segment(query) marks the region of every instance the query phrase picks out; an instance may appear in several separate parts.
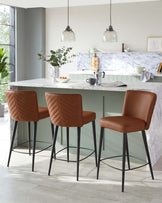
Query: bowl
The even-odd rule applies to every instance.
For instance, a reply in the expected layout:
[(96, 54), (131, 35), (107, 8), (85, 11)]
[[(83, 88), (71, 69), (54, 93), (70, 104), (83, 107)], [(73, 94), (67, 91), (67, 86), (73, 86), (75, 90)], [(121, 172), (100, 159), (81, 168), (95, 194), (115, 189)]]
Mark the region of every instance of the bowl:
[(56, 78), (56, 81), (62, 83), (66, 83), (71, 79), (69, 78), (65, 78), (67, 79), (61, 78)]
[(144, 67), (136, 67), (136, 71), (138, 74), (142, 74), (141, 73), (144, 69)]

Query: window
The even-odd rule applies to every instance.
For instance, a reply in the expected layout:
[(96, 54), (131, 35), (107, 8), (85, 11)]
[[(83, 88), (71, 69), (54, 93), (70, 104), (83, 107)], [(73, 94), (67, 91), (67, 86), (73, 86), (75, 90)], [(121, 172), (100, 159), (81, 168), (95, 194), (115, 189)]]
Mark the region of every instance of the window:
[[(6, 78), (3, 80), (7, 83), (10, 81), (15, 81), (15, 9), (12, 7), (0, 5), (0, 48), (4, 48), (5, 49), (7, 53), (8, 61), (7, 61), (10, 72), (10, 75)], [(1, 103), (5, 102), (4, 90), (9, 86), (5, 85), (1, 85), (0, 92), (0, 103)]]

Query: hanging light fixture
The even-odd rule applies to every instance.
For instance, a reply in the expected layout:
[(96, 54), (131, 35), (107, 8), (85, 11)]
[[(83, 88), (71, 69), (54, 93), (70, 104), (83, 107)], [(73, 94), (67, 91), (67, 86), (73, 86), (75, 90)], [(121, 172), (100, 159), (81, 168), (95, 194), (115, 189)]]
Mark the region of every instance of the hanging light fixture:
[(67, 26), (65, 30), (64, 30), (62, 34), (61, 39), (62, 42), (75, 41), (75, 35), (72, 29), (70, 28), (69, 23), (69, 0), (67, 0), (68, 5), (67, 6)]
[(109, 26), (104, 33), (103, 37), (103, 41), (106, 42), (117, 42), (117, 34), (115, 30), (113, 28), (111, 22), (111, 0), (110, 1), (110, 25)]

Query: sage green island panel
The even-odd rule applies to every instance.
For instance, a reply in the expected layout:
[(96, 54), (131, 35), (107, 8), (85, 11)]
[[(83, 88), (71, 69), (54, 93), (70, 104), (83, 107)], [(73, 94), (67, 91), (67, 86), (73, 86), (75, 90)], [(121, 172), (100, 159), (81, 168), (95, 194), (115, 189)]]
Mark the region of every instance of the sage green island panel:
[[(45, 96), (45, 92), (50, 92), (57, 93), (80, 94), (82, 95), (83, 109), (83, 110), (88, 111), (92, 111), (96, 112), (96, 130), (97, 142), (98, 144), (99, 136), (99, 119), (104, 116), (103, 115), (103, 96), (95, 93), (91, 93), (88, 91), (74, 90), (70, 90), (41, 88), (19, 87), (18, 86), (18, 90), (33, 90), (37, 92), (38, 102), (39, 106), (48, 106), (46, 105)], [(37, 148), (43, 148), (47, 146), (48, 145), (43, 143), (43, 142), (47, 142), (51, 143), (51, 137), (52, 137), (51, 133), (50, 118), (48, 118), (38, 121), (37, 140), (42, 141), (44, 141), (41, 143), (37, 142)], [(94, 146), (93, 141), (92, 127), (92, 123), (91, 123), (84, 125), (81, 130), (81, 146), (84, 147), (93, 149)], [(25, 139), (26, 141), (27, 139), (27, 123), (23, 122), (20, 122), (18, 128), (18, 143), (23, 143)], [(59, 128), (57, 139), (58, 144), (58, 148), (60, 149), (60, 145), (66, 145), (66, 128)], [(76, 146), (77, 142), (77, 128), (73, 128), (75, 127), (69, 129), (70, 135), (70, 146)], [(86, 151), (82, 150), (81, 151), (82, 154), (85, 154)], [(72, 153), (75, 150), (71, 150)], [(33, 129), (33, 126), (30, 128)]]
[[(126, 91), (130, 89), (143, 90), (151, 91), (162, 83), (150, 83), (134, 82), (128, 83), (127, 87), (113, 87), (91, 86), (84, 81), (71, 81), (65, 84), (53, 83), (46, 79), (36, 79), (34, 80), (20, 81), (18, 82), (10, 83), (10, 89), (27, 90), (33, 90), (37, 92), (38, 102), (39, 106), (46, 106), (45, 96), (45, 92), (81, 94), (83, 102), (83, 110), (88, 111), (92, 111), (96, 112), (96, 123), (97, 145), (97, 149), (99, 141), (100, 131), (99, 121), (101, 117), (108, 116), (121, 115), (122, 111), (124, 96)], [(121, 155), (122, 151), (122, 133), (115, 132), (111, 130), (105, 129), (104, 138), (104, 149), (103, 156)], [(128, 138), (130, 149), (130, 154), (138, 157), (145, 160), (145, 155), (142, 137), (140, 133), (129, 133)], [(42, 141), (52, 143), (51, 129), (50, 122), (50, 118), (39, 121), (37, 139)], [(92, 125), (93, 124), (89, 123), (82, 128), (81, 141), (81, 146), (91, 148), (93, 149)], [(23, 122), (20, 122), (18, 128), (18, 143), (22, 143), (27, 137), (27, 124)], [(57, 142), (58, 150), (61, 147), (66, 146), (66, 129), (60, 127)], [(76, 146), (77, 136), (77, 128), (70, 128), (70, 145)], [(44, 144), (37, 142), (37, 148), (43, 148), (48, 144)], [(81, 150), (81, 154), (83, 154), (83, 150)], [(71, 151), (72, 153), (75, 151)]]
[[(104, 78), (102, 78), (102, 82), (120, 81), (127, 82), (139, 82), (141, 77), (141, 74), (124, 74), (126, 75), (122, 74), (123, 75), (119, 74), (115, 74), (107, 73), (106, 74)], [(88, 78), (94, 77), (94, 75), (92, 71), (91, 72), (91, 73), (86, 73), (86, 72), (86, 71), (81, 71), (83, 72), (79, 71), (78, 70), (78, 74), (77, 71), (75, 74), (74, 72), (69, 75), (70, 78), (74, 80), (86, 80)], [(156, 73), (158, 74), (155, 74), (153, 80), (152, 78), (148, 81), (151, 82), (162, 82), (162, 74), (158, 73), (160, 74)], [(87, 72), (90, 72), (91, 71), (87, 71)]]

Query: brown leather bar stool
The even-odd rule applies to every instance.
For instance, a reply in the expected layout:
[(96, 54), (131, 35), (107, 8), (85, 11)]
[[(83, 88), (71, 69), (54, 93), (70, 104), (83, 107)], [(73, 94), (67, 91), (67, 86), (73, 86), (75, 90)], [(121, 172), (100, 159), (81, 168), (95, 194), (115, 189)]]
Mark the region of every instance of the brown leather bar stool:
[(13, 146), (16, 132), (18, 121), (26, 121), (28, 122), (28, 126), (29, 146), (29, 154), (31, 154), (30, 149), (30, 144), (31, 140), (30, 135), (30, 122), (34, 122), (34, 135), (33, 144), (32, 163), (32, 171), (34, 171), (35, 150), (36, 144), (36, 138), (37, 126), (37, 122), (42, 119), (49, 117), (49, 113), (47, 108), (45, 107), (38, 107), (37, 97), (36, 92), (32, 91), (22, 91), (8, 90), (4, 92), (6, 93), (5, 94), (9, 109), (10, 113), (12, 119), (15, 120), (13, 133), (11, 141), (11, 143), (8, 160), (7, 167), (9, 167), (10, 160), (12, 151), (13, 151)]
[[(95, 157), (96, 165), (97, 167), (97, 157), (96, 140), (95, 121), (96, 117), (96, 113), (88, 111), (83, 111), (82, 108), (82, 96), (78, 94), (61, 94), (49, 93), (45, 93), (45, 95), (50, 116), (52, 124), (56, 125), (55, 129), (55, 133), (53, 130), (53, 142), (49, 168), (48, 175), (50, 175), (51, 169), (52, 164), (53, 154), (56, 155), (55, 150), (56, 139), (59, 126), (63, 127), (67, 127), (67, 145), (69, 145), (69, 127), (77, 127), (77, 181), (79, 177), (79, 171), (80, 153), (80, 145), (81, 127), (86, 124), (90, 122), (92, 122), (93, 135), (94, 143), (94, 151), (90, 154), (95, 153)], [(67, 153), (69, 153), (69, 146), (67, 146)], [(69, 155), (66, 156), (69, 157)]]
[[(101, 159), (101, 153), (102, 143), (104, 132), (104, 128), (106, 128), (123, 133), (123, 144), (122, 165), (122, 192), (124, 192), (125, 171), (134, 169), (139, 168), (148, 164), (150, 164), (149, 165), (152, 178), (153, 180), (154, 178), (149, 151), (147, 143), (146, 135), (145, 131), (149, 128), (152, 116), (152, 115), (156, 101), (156, 94), (149, 92), (142, 91), (128, 90), (125, 95), (122, 116), (106, 117), (100, 119), (101, 132), (100, 135), (99, 151), (98, 160), (97, 174), (97, 178), (98, 180), (99, 176), (100, 161), (116, 157), (122, 157), (120, 156), (108, 157)], [(144, 143), (148, 162), (141, 166), (134, 168), (130, 168), (130, 164), (129, 157), (134, 157), (130, 155), (129, 156), (128, 142), (127, 137), (127, 133), (134, 132), (138, 132), (136, 131), (141, 131), (142, 133)], [(125, 157), (127, 154), (128, 165), (128, 169), (125, 169)]]

